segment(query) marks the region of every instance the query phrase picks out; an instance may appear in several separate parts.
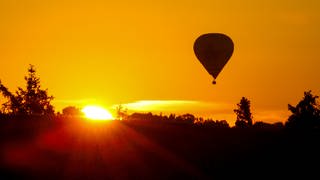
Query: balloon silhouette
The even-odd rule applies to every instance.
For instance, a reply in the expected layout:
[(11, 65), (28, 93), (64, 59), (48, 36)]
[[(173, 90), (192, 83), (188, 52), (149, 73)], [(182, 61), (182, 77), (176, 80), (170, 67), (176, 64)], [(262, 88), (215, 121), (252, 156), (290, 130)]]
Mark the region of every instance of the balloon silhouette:
[(218, 76), (221, 71), (232, 55), (234, 49), (234, 45), (231, 39), (227, 36), (223, 34), (219, 33), (207, 33), (209, 34), (204, 34), (197, 38), (194, 44), (194, 51), (196, 56), (201, 63), (205, 68), (210, 75), (214, 78), (213, 83), (213, 84), (217, 84), (215, 80)]

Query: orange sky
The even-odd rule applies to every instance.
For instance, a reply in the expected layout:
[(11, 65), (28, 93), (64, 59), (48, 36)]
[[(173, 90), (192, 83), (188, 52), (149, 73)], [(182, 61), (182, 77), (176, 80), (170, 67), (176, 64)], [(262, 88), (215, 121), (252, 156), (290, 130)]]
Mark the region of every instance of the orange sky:
[[(239, 1), (235, 0), (216, 1), (212, 0), (199, 0), (195, 1), (185, 0), (167, 1), (161, 0), (113, 1), (95, 0), (85, 1), (47, 0), (28, 0), (12, 1), (0, 0), (0, 80), (13, 91), (18, 86), (23, 86), (28, 63), (35, 65), (41, 80), (42, 86), (49, 89), (49, 93), (55, 96), (54, 104), (57, 110), (69, 105), (100, 104), (110, 108), (115, 104), (131, 104), (139, 101), (158, 100), (153, 102), (163, 101), (175, 106), (172, 110), (178, 112), (186, 111), (216, 118), (234, 121), (233, 110), (243, 95), (251, 100), (254, 120), (274, 121), (279, 120), (284, 121), (288, 115), (287, 103), (295, 104), (301, 99), (305, 90), (310, 90), (319, 95), (320, 75), (318, 71), (320, 64), (320, 2), (316, 0), (293, 0), (289, 1), (279, 0), (258, 1), (254, 0)], [(227, 34), (233, 39), (235, 46), (234, 54), (217, 79), (217, 85), (213, 86), (211, 78), (193, 54), (193, 43), (199, 35), (210, 32), (219, 32)], [(197, 103), (190, 109), (190, 105), (181, 102)], [(167, 106), (164, 111), (169, 111)]]

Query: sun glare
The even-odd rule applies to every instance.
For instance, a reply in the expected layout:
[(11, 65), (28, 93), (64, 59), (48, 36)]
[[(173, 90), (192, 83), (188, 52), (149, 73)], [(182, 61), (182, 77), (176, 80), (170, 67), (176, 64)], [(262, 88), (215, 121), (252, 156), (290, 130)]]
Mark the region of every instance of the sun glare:
[(87, 106), (83, 108), (82, 111), (84, 113), (86, 118), (93, 120), (112, 120), (114, 119), (111, 113), (107, 110), (99, 106)]

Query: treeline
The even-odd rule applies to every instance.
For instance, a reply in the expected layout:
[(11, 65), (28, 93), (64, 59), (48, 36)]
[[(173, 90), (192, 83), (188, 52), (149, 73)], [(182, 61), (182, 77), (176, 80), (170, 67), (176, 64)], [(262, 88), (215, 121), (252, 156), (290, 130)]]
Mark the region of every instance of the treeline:
[[(123, 122), (136, 123), (159, 123), (183, 125), (191, 125), (197, 127), (219, 128), (232, 128), (226, 120), (214, 120), (210, 118), (209, 119), (205, 119), (201, 117), (195, 117), (194, 115), (190, 114), (177, 115), (173, 114), (167, 115), (161, 115), (153, 114), (149, 112), (150, 113), (134, 113), (126, 116), (126, 117), (122, 119)], [(254, 123), (253, 122), (252, 126), (239, 126), (235, 125), (234, 128), (248, 128), (253, 127), (251, 128), (266, 129), (277, 129), (284, 128), (284, 124), (281, 122), (272, 123), (268, 123), (260, 121), (258, 121)]]
[(150, 113), (134, 113), (130, 115), (125, 116), (122, 121), (126, 122), (147, 123), (163, 123), (170, 124), (187, 125), (191, 125), (207, 127), (225, 128), (229, 128), (230, 127), (227, 121), (225, 120), (221, 120), (205, 119), (201, 117), (195, 117), (194, 115), (190, 114), (177, 115), (173, 114), (168, 115), (156, 115), (149, 112)]
[[(83, 115), (80, 109), (73, 106), (69, 106), (63, 109), (62, 112), (55, 113), (53, 105), (51, 103), (54, 97), (48, 94), (48, 89), (42, 89), (40, 83), (40, 78), (36, 76), (36, 71), (33, 65), (30, 65), (28, 69), (28, 74), (24, 78), (26, 82), (25, 88), (18, 87), (14, 94), (0, 81), (0, 92), (5, 100), (7, 101), (2, 104), (0, 111), (0, 116), (2, 119), (9, 116), (19, 117), (24, 116), (44, 116), (67, 117), (82, 117)], [(237, 117), (235, 125), (236, 128), (280, 128), (284, 127), (296, 129), (320, 129), (320, 106), (317, 101), (318, 96), (313, 95), (311, 91), (306, 91), (301, 101), (296, 106), (288, 104), (288, 109), (291, 113), (291, 114), (285, 124), (279, 122), (272, 124), (260, 121), (253, 122), (253, 118), (250, 107), (251, 106), (250, 102), (246, 97), (242, 97), (236, 108), (234, 111)], [(117, 109), (117, 120), (130, 121), (130, 122), (159, 123), (184, 124), (188, 124), (205, 127), (230, 128), (230, 126), (226, 120), (220, 120), (206, 119), (189, 114), (178, 115), (172, 114), (168, 115), (155, 115), (151, 113), (138, 113), (128, 114), (121, 105)]]

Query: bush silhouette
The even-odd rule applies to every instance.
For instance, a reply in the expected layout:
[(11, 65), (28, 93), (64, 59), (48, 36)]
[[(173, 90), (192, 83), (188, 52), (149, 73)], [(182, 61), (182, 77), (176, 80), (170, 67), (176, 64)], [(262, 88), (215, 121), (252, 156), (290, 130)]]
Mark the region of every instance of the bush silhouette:
[(319, 128), (320, 126), (320, 113), (319, 106), (317, 103), (317, 98), (320, 96), (316, 96), (311, 93), (311, 91), (306, 91), (302, 100), (295, 106), (288, 104), (288, 108), (292, 113), (288, 119), (288, 120), (285, 125), (290, 128), (301, 128), (299, 129)]
[(82, 116), (83, 114), (80, 109), (74, 106), (68, 106), (62, 109), (62, 115), (67, 116)]

